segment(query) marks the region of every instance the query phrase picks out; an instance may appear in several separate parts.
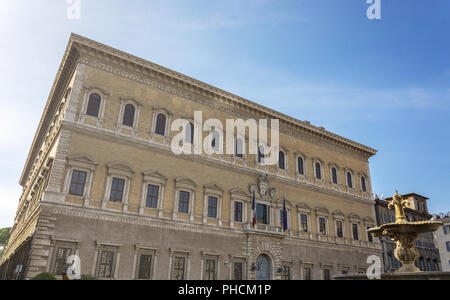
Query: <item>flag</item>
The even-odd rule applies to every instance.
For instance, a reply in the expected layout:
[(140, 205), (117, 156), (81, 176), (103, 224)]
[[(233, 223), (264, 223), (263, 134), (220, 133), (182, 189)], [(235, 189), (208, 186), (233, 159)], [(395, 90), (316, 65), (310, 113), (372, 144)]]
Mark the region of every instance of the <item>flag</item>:
[(255, 191), (253, 191), (252, 208), (252, 224), (254, 228), (256, 224), (256, 204), (255, 195)]
[(286, 203), (286, 199), (284, 199), (283, 208), (283, 232), (286, 232), (288, 229), (287, 216)]

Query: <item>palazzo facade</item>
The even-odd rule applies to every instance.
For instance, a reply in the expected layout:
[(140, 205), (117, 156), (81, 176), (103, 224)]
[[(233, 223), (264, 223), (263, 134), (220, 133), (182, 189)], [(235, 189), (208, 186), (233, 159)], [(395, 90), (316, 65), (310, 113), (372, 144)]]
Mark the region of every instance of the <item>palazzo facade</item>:
[[(19, 278), (28, 279), (42, 272), (51, 272), (59, 276), (67, 270), (67, 256), (79, 255), (82, 274), (92, 274), (103, 279), (236, 279), (331, 279), (333, 275), (366, 272), (368, 255), (382, 256), (381, 243), (366, 233), (366, 229), (376, 225), (369, 165), (369, 158), (376, 154), (376, 150), (312, 125), (308, 122), (295, 119), (189, 77), (83, 37), (72, 34), (31, 147), (20, 181), (23, 188), (10, 240), (0, 267), (0, 279), (10, 279), (19, 264), (23, 266)], [(202, 111), (204, 119), (212, 118), (221, 120), (225, 125), (225, 119), (278, 119), (280, 126), (280, 149), (278, 165), (267, 166), (260, 162), (265, 157), (246, 153), (201, 155), (174, 155), (170, 146), (174, 136), (179, 133), (171, 130), (173, 120), (182, 118), (194, 122), (194, 111)], [(236, 150), (249, 144), (248, 137), (237, 137), (235, 141)], [(251, 217), (254, 190), (258, 223), (254, 227)], [(283, 230), (284, 202), (287, 210), (287, 231)]]

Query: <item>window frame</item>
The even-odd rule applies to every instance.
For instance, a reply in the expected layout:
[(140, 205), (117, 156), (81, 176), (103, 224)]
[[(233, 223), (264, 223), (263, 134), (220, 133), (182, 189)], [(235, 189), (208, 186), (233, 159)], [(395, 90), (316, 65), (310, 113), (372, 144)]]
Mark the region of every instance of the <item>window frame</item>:
[[(219, 260), (220, 256), (216, 254), (210, 253), (208, 253), (201, 251), (202, 262), (201, 263), (201, 280), (214, 280), (218, 280), (219, 268)], [(207, 262), (213, 262), (214, 269), (213, 272), (213, 279), (209, 278), (210, 279), (207, 279), (206, 275), (207, 267)]]
[[(97, 162), (84, 155), (77, 155), (73, 156), (67, 156), (67, 168), (65, 181), (63, 189), (63, 193), (66, 197), (70, 197), (79, 198), (83, 199), (83, 206), (89, 205), (91, 189), (93, 180), (93, 176), (98, 165)], [(73, 173), (75, 170), (87, 173), (86, 177), (85, 184), (82, 196), (75, 195), (69, 194)]]
[[(139, 124), (140, 114), (142, 108), (142, 104), (135, 100), (131, 98), (120, 98), (120, 102), (119, 115), (117, 122), (116, 131), (119, 134), (127, 134), (126, 131), (131, 131), (131, 136), (136, 136), (138, 132), (139, 128)], [(129, 126), (124, 124), (125, 110), (128, 105), (132, 105), (134, 107), (133, 126)], [(123, 132), (125, 129), (125, 133)]]
[[(136, 244), (135, 246), (134, 263), (134, 271), (133, 280), (154, 280), (155, 278), (155, 272), (157, 264), (157, 261), (159, 253), (159, 248), (157, 248), (150, 246), (140, 245)], [(150, 275), (148, 279), (143, 278), (139, 278), (140, 266), (142, 255), (147, 255), (152, 256), (152, 259), (150, 269)]]
[[(243, 281), (247, 279), (247, 265), (246, 258), (237, 257), (233, 257), (231, 260), (230, 277), (232, 280), (239, 281)], [(237, 279), (236, 277), (235, 266), (237, 264), (241, 264), (242, 266), (242, 274), (241, 279)]]
[[(57, 255), (59, 249), (70, 249), (71, 253), (62, 260), (66, 262), (68, 257), (72, 256), (73, 255), (78, 255), (79, 251), (79, 242), (77, 241), (56, 240), (52, 240), (52, 249), (51, 264), (49, 267), (48, 271), (53, 274), (57, 276), (61, 276), (62, 274), (63, 273), (59, 274), (56, 273), (57, 269), (57, 263), (58, 259)], [(68, 270), (67, 269), (70, 265), (66, 263), (64, 263), (65, 267), (66, 272)]]
[[(92, 274), (93, 274), (97, 277), (102, 280), (116, 280), (118, 272), (118, 263), (120, 259), (120, 249), (122, 245), (113, 244), (97, 241), (96, 244), (95, 259), (94, 261)], [(102, 259), (101, 255), (104, 251), (113, 252), (113, 256), (111, 268), (111, 276), (107, 277), (100, 276), (100, 267), (101, 263), (100, 260)]]
[[(104, 196), (102, 202), (102, 209), (108, 209), (109, 204), (115, 205), (122, 204), (122, 211), (125, 212), (128, 210), (128, 204), (130, 187), (132, 178), (135, 171), (129, 165), (122, 163), (113, 163), (107, 165), (107, 175)], [(110, 197), (111, 193), (113, 178), (121, 179), (125, 181), (123, 195), (121, 203), (115, 202), (110, 201)]]
[[(100, 127), (102, 126), (104, 120), (104, 116), (107, 99), (109, 98), (109, 95), (100, 89), (98, 88), (84, 88), (84, 93), (83, 100), (81, 108), (78, 119), (78, 122), (83, 124), (87, 126)], [(87, 110), (89, 102), (89, 99), (92, 94), (98, 94), (101, 99), (100, 105), (99, 112), (97, 117), (92, 116), (87, 114)], [(85, 121), (88, 120), (95, 121), (96, 125), (91, 125)]]
[[(186, 250), (182, 249), (171, 249), (173, 248), (169, 249), (169, 265), (170, 269), (169, 276), (168, 280), (183, 280), (181, 281), (189, 280), (190, 270), (190, 252)], [(183, 278), (181, 279), (174, 279), (175, 263), (177, 258), (184, 258)]]
[[(217, 222), (215, 224), (222, 227), (222, 207), (224, 190), (216, 184), (212, 183), (210, 184), (204, 185), (204, 205), (203, 216), (202, 220), (204, 224), (213, 222)], [(216, 217), (214, 218), (209, 215), (209, 198), (211, 197), (216, 198), (217, 202), (216, 213)]]
[[(140, 205), (139, 210), (139, 214), (142, 215), (149, 212), (156, 210), (158, 214), (158, 217), (162, 217), (163, 213), (164, 195), (167, 183), (168, 177), (167, 177), (159, 172), (154, 170), (149, 170), (142, 173), (143, 179)], [(159, 192), (157, 202), (157, 208), (150, 208), (146, 206), (148, 189), (149, 185), (159, 186)]]

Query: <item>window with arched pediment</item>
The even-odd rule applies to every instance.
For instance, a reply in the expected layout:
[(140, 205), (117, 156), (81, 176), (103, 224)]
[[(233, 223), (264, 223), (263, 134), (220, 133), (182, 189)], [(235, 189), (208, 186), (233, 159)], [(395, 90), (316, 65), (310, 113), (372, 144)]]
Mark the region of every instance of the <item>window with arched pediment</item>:
[(353, 177), (351, 172), (349, 171), (347, 171), (347, 185), (349, 188), (353, 188)]
[(337, 171), (336, 167), (332, 167), (331, 170), (332, 183), (334, 184), (338, 184), (338, 178)]
[(304, 165), (304, 161), (303, 157), (299, 156), (298, 155), (297, 162), (297, 168), (298, 172), (300, 175), (304, 175), (305, 174)]
[(191, 122), (189, 122), (186, 126), (185, 138), (185, 142), (191, 144), (193, 144), (194, 138), (194, 124)]
[(321, 180), (322, 178), (321, 164), (318, 162), (316, 162), (315, 165), (315, 175), (316, 179), (317, 179)]
[(366, 180), (364, 176), (361, 176), (361, 189), (363, 192), (367, 192)]
[(279, 155), (278, 166), (280, 170), (284, 170), (286, 169), (285, 158), (285, 153), (283, 151), (279, 151)]
[(163, 114), (161, 113), (157, 115), (155, 133), (162, 136), (165, 136), (166, 131), (166, 127), (167, 117)]
[(131, 104), (127, 104), (124, 109), (123, 120), (122, 124), (126, 126), (132, 127), (134, 126), (135, 112), (136, 111), (135, 106)]
[(86, 115), (98, 118), (100, 109), (101, 101), (101, 97), (100, 95), (96, 93), (92, 93), (91, 95), (90, 93), (86, 111)]
[(243, 158), (244, 154), (244, 144), (242, 139), (241, 138), (237, 138), (236, 140), (235, 151), (235, 155), (240, 158)]

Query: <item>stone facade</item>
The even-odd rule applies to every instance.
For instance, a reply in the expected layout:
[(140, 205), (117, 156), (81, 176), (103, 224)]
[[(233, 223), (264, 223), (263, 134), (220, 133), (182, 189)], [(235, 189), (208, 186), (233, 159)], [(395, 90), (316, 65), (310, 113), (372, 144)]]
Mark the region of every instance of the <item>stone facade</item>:
[(442, 213), (438, 215), (434, 215), (434, 219), (441, 222), (445, 225), (434, 233), (434, 237), (436, 246), (439, 250), (440, 257), (442, 266), (442, 271), (446, 272), (450, 272), (450, 212), (446, 214)]
[[(112, 279), (253, 279), (258, 278), (281, 279), (326, 279), (335, 274), (364, 272), (368, 255), (382, 255), (380, 241), (367, 235), (366, 229), (375, 225), (375, 216), (368, 159), (377, 151), (304, 121), (300, 121), (178, 73), (77, 35), (72, 35), (31, 148), (20, 182), (24, 188), (9, 245), (2, 264), (10, 262), (22, 243), (31, 238), (31, 248), (23, 277), (28, 278), (45, 271), (58, 273), (66, 267), (63, 261), (70, 255), (78, 255), (81, 260), (81, 273)], [(261, 165), (255, 155), (176, 155), (171, 151), (170, 142), (178, 132), (170, 131), (171, 120), (182, 118), (193, 121), (194, 111), (202, 111), (204, 119), (215, 118), (225, 123), (225, 119), (278, 119), (280, 123), (280, 146), (285, 156), (285, 167)], [(253, 226), (251, 218), (253, 188), (260, 187), (261, 180), (265, 180), (267, 193), (257, 189), (255, 201), (267, 216)], [(125, 110), (132, 106), (134, 112), (131, 124), (123, 125)], [(289, 229), (283, 233), (281, 215), (285, 202)], [(157, 135), (157, 119), (164, 115), (165, 129)], [(120, 201), (111, 201), (115, 192), (120, 189)], [(187, 200), (186, 212), (181, 207)], [(150, 195), (151, 186), (157, 192)]]
[[(435, 246), (433, 237), (433, 233), (424, 233), (426, 234), (421, 234), (415, 242), (415, 246), (419, 253), (419, 257), (415, 265), (423, 271), (433, 272), (441, 271), (439, 251)], [(402, 195), (403, 199), (408, 200), (408, 205), (405, 209), (405, 213), (408, 221), (412, 222), (427, 221), (433, 217), (428, 213), (427, 197), (412, 193), (408, 194)], [(390, 239), (385, 237), (380, 240), (383, 247), (383, 253), (385, 272), (389, 273), (393, 272), (401, 267), (401, 263), (394, 257), (394, 251), (396, 248), (396, 244)], [(392, 223), (395, 222), (395, 212), (394, 208), (388, 210), (388, 204), (392, 199), (391, 197), (381, 201), (378, 197), (375, 201), (375, 205), (376, 217), (378, 226), (388, 223)]]

